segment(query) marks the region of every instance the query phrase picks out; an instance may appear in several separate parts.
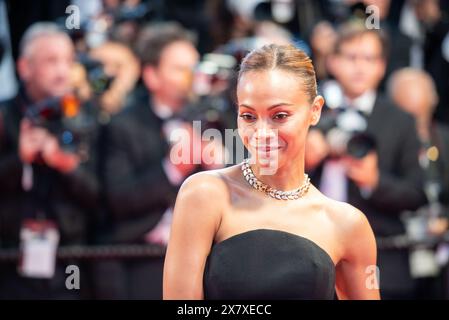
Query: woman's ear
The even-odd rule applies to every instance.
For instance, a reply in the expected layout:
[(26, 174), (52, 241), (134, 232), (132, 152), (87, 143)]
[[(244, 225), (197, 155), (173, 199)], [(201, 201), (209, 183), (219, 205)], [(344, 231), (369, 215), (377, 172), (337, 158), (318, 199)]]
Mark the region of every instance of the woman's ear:
[(310, 125), (314, 126), (315, 125), (319, 122), (320, 117), (322, 108), (324, 104), (324, 99), (321, 95), (317, 95), (319, 96), (316, 96), (312, 104), (311, 111), (311, 120)]

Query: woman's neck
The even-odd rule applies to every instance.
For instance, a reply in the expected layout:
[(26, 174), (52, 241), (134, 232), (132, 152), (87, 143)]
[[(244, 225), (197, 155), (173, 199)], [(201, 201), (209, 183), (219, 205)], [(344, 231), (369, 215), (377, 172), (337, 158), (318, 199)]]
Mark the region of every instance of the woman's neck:
[(289, 161), (282, 166), (277, 168), (267, 167), (261, 167), (257, 164), (251, 164), (251, 167), (256, 177), (261, 181), (273, 188), (278, 190), (285, 191), (289, 191), (297, 188), (302, 185), (305, 181), (304, 174), (304, 157)]

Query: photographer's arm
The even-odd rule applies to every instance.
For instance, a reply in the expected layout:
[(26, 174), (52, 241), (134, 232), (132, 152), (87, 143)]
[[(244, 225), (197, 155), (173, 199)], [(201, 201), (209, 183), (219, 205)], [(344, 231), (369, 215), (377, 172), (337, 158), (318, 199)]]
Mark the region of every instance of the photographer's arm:
[[(64, 151), (61, 147), (57, 138), (53, 135), (48, 133), (41, 149), (42, 158), (47, 166), (51, 167), (59, 172), (59, 177), (62, 181), (65, 188), (69, 195), (81, 203), (85, 206), (92, 207), (97, 205), (99, 193), (99, 188), (98, 179), (95, 170), (95, 158), (93, 154), (90, 154), (91, 158), (84, 163), (80, 163), (79, 156), (73, 153)], [(92, 150), (94, 146), (90, 146), (91, 152)]]
[(61, 174), (61, 179), (65, 182), (64, 185), (67, 189), (70, 195), (86, 206), (90, 207), (94, 207), (98, 204), (100, 191), (98, 179), (94, 169), (89, 163), (77, 165), (77, 168), (67, 173)]

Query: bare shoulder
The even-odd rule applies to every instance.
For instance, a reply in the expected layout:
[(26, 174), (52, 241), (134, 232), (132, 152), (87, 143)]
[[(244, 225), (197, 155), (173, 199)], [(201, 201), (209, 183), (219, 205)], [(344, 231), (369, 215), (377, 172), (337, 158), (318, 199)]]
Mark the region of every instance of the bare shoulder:
[(209, 215), (216, 215), (220, 216), (223, 208), (225, 207), (229, 191), (225, 183), (216, 170), (209, 171), (204, 171), (193, 174), (186, 179), (181, 186), (178, 193), (175, 206), (175, 212), (180, 211), (193, 214), (197, 216), (203, 213)]
[[(223, 180), (220, 176), (219, 170), (211, 170), (209, 171), (204, 171), (198, 172), (189, 176), (183, 183), (180, 188), (180, 192), (185, 192), (202, 191), (209, 195), (226, 190), (226, 185)], [(199, 197), (205, 196), (202, 194), (198, 194)]]
[(339, 230), (346, 235), (354, 235), (354, 233), (371, 233), (372, 231), (370, 225), (366, 216), (362, 211), (348, 203), (334, 200), (323, 196), (325, 199), (326, 206), (326, 211)]
[(226, 184), (223, 179), (220, 175), (216, 170), (211, 170), (209, 171), (202, 171), (194, 174), (190, 176), (184, 181), (179, 190), (178, 197), (187, 197), (197, 201), (201, 201), (204, 200), (210, 202), (213, 198), (214, 202), (218, 201), (223, 198), (228, 192)]
[(190, 190), (203, 191), (206, 193), (198, 196), (202, 197), (209, 196), (215, 194), (219, 194), (221, 198), (225, 198), (226, 195), (229, 195), (229, 184), (237, 180), (240, 174), (240, 165), (234, 165), (229, 167), (218, 169), (204, 171), (198, 172), (188, 177), (184, 182), (180, 190)]
[(350, 260), (359, 259), (366, 255), (370, 261), (371, 257), (376, 253), (376, 243), (373, 231), (365, 214), (357, 208), (347, 203), (338, 201), (326, 197), (326, 212), (331, 219), (335, 228), (339, 240), (342, 260)]

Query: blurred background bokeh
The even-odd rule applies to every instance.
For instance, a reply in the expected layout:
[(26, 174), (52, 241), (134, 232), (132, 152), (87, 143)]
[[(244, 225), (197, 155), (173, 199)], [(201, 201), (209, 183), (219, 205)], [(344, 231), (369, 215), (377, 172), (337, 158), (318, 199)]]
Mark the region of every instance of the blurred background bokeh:
[[(323, 193), (336, 199), (349, 202), (366, 213), (377, 238), (382, 298), (387, 299), (449, 299), (448, 259), (449, 171), (449, 0), (143, 0), (0, 0), (0, 299), (161, 299), (164, 252), (169, 236), (172, 210), (179, 186), (192, 173), (238, 164), (244, 155), (236, 151), (242, 145), (237, 136), (231, 136), (232, 143), (224, 138), (236, 127), (235, 88), (239, 63), (246, 53), (265, 44), (294, 44), (313, 58), (320, 93), (327, 100), (320, 123), (310, 131), (307, 145), (306, 170)], [(170, 155), (180, 149), (189, 150), (188, 161), (174, 162)], [(67, 265), (79, 269), (79, 279), (71, 279), (72, 289), (67, 287)], [(202, 140), (207, 129), (217, 129), (222, 139)], [(351, 157), (354, 170), (350, 175), (343, 168), (341, 159)], [(175, 129), (183, 129), (186, 134), (176, 141), (171, 138)]]

